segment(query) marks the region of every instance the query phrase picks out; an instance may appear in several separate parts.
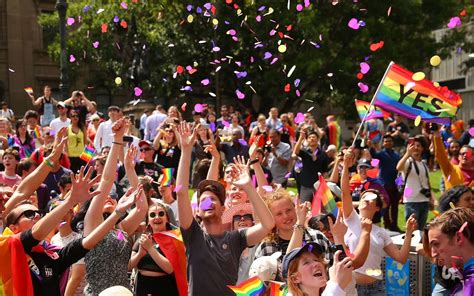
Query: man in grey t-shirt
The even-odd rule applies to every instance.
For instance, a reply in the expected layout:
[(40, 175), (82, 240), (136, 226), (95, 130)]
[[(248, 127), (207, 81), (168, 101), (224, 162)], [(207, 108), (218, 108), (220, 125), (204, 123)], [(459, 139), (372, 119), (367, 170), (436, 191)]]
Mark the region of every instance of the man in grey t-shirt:
[(180, 224), (183, 238), (186, 248), (188, 262), (189, 294), (194, 296), (227, 295), (236, 295), (227, 285), (235, 285), (238, 278), (239, 259), (242, 252), (246, 247), (255, 245), (261, 241), (274, 226), (274, 222), (271, 213), (253, 186), (249, 174), (248, 167), (244, 165), (237, 165), (233, 167), (232, 176), (232, 183), (246, 192), (260, 223), (243, 230), (226, 231), (226, 225), (222, 223), (222, 215), (224, 211), (225, 190), (222, 184), (213, 180), (204, 180), (197, 186), (198, 206), (197, 214), (202, 220), (201, 226), (194, 218), (188, 193), (189, 183), (189, 172), (192, 148), (195, 142), (196, 131), (199, 127), (199, 124), (192, 133), (190, 127), (186, 122), (182, 122), (178, 128), (177, 133), (182, 151), (178, 168), (177, 179), (177, 194)]

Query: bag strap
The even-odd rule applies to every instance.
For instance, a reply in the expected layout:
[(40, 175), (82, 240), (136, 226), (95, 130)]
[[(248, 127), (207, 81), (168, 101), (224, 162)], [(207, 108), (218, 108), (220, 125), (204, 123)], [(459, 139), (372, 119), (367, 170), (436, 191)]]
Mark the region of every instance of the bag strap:
[(405, 175), (404, 182), (402, 189), (402, 195), (405, 189), (408, 177), (412, 169), (412, 165), (411, 165), (413, 161), (412, 161), (410, 157), (407, 161), (409, 162), (409, 165)]
[[(430, 182), (429, 183), (429, 178), (428, 169), (425, 163), (423, 161), (422, 163), (425, 170), (426, 180), (427, 178), (428, 189), (431, 189)], [(421, 187), (423, 187), (422, 181), (420, 177), (420, 173), (417, 163), (416, 165), (416, 161), (413, 162), (415, 169), (416, 173), (418, 177)]]

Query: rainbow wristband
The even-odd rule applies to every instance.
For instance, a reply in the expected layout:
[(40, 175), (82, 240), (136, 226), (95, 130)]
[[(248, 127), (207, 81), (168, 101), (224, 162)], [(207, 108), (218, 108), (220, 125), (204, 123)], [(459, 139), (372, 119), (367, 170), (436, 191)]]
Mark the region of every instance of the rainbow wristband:
[(48, 167), (52, 168), (54, 166), (53, 162), (52, 162), (49, 160), (45, 158), (44, 161), (44, 162)]

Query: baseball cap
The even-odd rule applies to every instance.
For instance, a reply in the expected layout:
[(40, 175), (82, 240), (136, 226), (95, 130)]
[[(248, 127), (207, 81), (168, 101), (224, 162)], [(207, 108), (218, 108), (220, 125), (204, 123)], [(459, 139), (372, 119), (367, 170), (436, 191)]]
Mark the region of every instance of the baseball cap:
[(150, 146), (150, 147), (152, 146), (152, 142), (145, 140), (141, 140), (138, 145), (140, 148), (144, 146)]
[(288, 272), (290, 262), (300, 256), (303, 253), (308, 251), (311, 252), (317, 256), (319, 256), (323, 255), (324, 251), (322, 246), (316, 243), (312, 242), (305, 244), (303, 247), (294, 249), (285, 255), (282, 262), (282, 275), (285, 280), (288, 276)]
[(198, 199), (198, 202), (200, 197), (203, 192), (208, 191), (213, 192), (218, 198), (221, 203), (221, 205), (224, 205), (226, 197), (226, 193), (224, 187), (220, 182), (212, 180), (202, 180), (198, 185), (196, 190)]
[(370, 160), (365, 158), (361, 158), (358, 162), (357, 167), (363, 167), (372, 168), (371, 162)]
[(62, 101), (61, 101), (57, 103), (56, 107), (61, 107), (66, 108), (66, 104)]

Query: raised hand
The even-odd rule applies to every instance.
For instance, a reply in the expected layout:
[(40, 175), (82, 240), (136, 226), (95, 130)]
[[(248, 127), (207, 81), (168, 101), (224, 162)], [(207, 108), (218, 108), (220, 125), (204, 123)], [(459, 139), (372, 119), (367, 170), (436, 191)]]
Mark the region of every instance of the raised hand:
[(127, 119), (123, 118), (121, 118), (114, 123), (112, 127), (112, 131), (114, 135), (114, 141), (121, 143), (123, 141), (123, 137), (127, 128), (128, 128), (130, 123)]
[(297, 198), (296, 203), (296, 208), (297, 222), (295, 222), (299, 225), (304, 225), (307, 215), (307, 214), (309, 210), (308, 206), (310, 206), (310, 203), (308, 202), (301, 203), (299, 198)]
[(175, 131), (175, 133), (181, 145), (181, 149), (183, 150), (187, 149), (191, 149), (195, 142), (196, 134), (196, 132), (200, 125), (198, 124), (194, 130), (191, 130), (191, 126), (185, 121), (182, 121), (177, 127)]
[(351, 147), (347, 149), (344, 154), (344, 163), (343, 161), (344, 166), (349, 167), (353, 165), (355, 156), (352, 147)]
[(82, 166), (78, 174), (71, 173), (72, 186), (71, 189), (71, 199), (76, 203), (81, 203), (86, 201), (99, 194), (99, 191), (90, 192), (90, 190), (100, 179), (100, 175), (98, 175), (93, 179), (91, 181), (91, 177), (93, 170), (90, 166), (88, 170), (84, 175), (85, 168), (86, 167)]
[(408, 219), (406, 223), (406, 233), (411, 235), (417, 228), (417, 222), (413, 213)]
[(125, 156), (124, 161), (124, 165), (129, 168), (134, 168), (135, 166), (135, 160), (138, 154), (138, 149), (136, 146), (132, 145), (128, 150)]
[(341, 261), (339, 261), (339, 256), (342, 252), (340, 250), (335, 253), (334, 258), (333, 271), (331, 275), (330, 276), (331, 280), (335, 282), (343, 289), (345, 289), (349, 284), (352, 280), (352, 272), (354, 269), (352, 265), (352, 261), (350, 257), (346, 257)]
[(142, 234), (138, 241), (139, 244), (141, 248), (148, 252), (152, 247), (153, 249), (153, 243), (151, 238), (150, 235), (146, 234)]
[(245, 160), (242, 156), (238, 156), (234, 158), (234, 166), (232, 166), (232, 171), (231, 175), (232, 181), (233, 184), (240, 188), (242, 188), (249, 185), (252, 186), (249, 170), (248, 162), (245, 162)]
[(406, 153), (408, 156), (412, 156), (415, 150), (415, 145), (413, 144), (408, 144), (407, 146)]
[(59, 161), (60, 157), (64, 150), (64, 148), (68, 139), (67, 134), (67, 128), (64, 127), (59, 130), (56, 134), (55, 139), (53, 143), (53, 148), (51, 154), (50, 153), (49, 158), (52, 162), (56, 162)]
[(361, 227), (362, 231), (365, 231), (370, 233), (372, 229), (372, 220), (368, 219), (370, 218), (361, 217), (360, 222), (361, 223)]
[(347, 231), (348, 227), (345, 225), (342, 213), (339, 211), (335, 221), (332, 221), (332, 217), (328, 217), (328, 221), (330, 229), (330, 231), (335, 239), (336, 243), (342, 243), (344, 239), (344, 236)]
[(145, 198), (143, 194), (143, 186), (141, 183), (135, 191), (133, 187), (129, 188), (125, 195), (120, 199), (116, 207), (116, 210), (124, 214), (126, 210), (127, 210), (141, 198)]
[(214, 159), (220, 157), (219, 151), (218, 151), (216, 146), (214, 144), (204, 145), (204, 152), (206, 153), (210, 153)]

